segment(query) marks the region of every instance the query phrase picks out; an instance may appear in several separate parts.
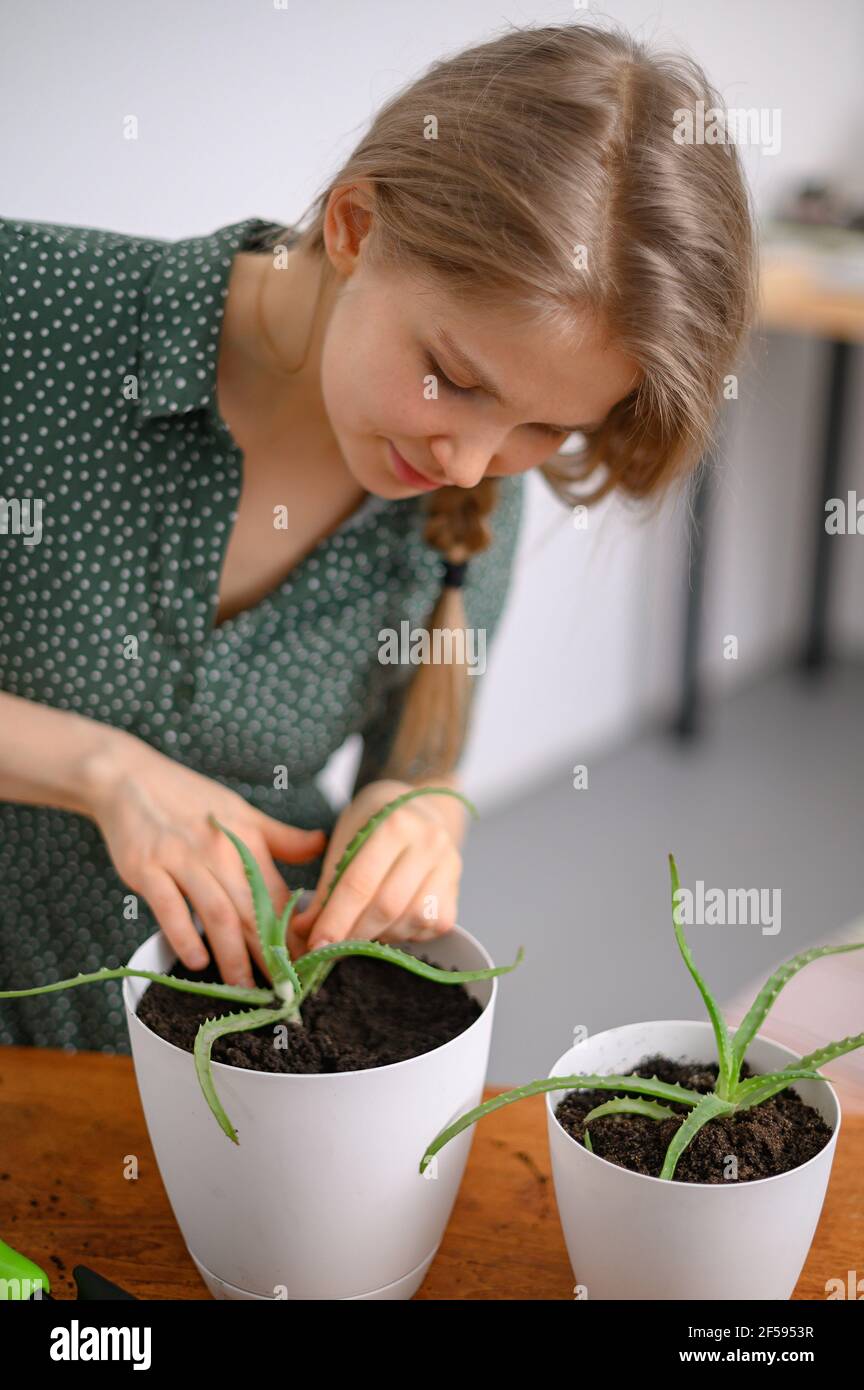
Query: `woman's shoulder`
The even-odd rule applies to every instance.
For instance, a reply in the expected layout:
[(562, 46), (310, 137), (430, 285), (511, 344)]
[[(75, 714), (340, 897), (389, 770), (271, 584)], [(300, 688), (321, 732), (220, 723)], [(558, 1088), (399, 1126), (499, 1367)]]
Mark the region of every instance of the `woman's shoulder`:
[(0, 217), (0, 321), (4, 377), (8, 386), (11, 373), (21, 378), (15, 389), (26, 393), (31, 385), (51, 394), (51, 382), (85, 384), (94, 368), (98, 372), (106, 343), (132, 343), (137, 333), (146, 288), (169, 243), (158, 239), (84, 226)]
[[(83, 296), (97, 287), (95, 282), (101, 278), (111, 284), (112, 271), (122, 262), (132, 259), (157, 261), (169, 243), (165, 239), (149, 237), (80, 225), (17, 219), (0, 216), (0, 265), (4, 272), (4, 291), (7, 298), (13, 295), (16, 301), (45, 290), (39, 276), (55, 277), (60, 273), (71, 277), (67, 293)], [(58, 303), (58, 308), (73, 307)]]

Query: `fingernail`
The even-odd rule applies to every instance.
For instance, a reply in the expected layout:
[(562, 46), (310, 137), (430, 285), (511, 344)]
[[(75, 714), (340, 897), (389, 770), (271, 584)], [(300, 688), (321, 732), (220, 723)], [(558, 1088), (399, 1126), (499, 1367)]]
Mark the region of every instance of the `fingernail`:
[(209, 957), (205, 950), (196, 950), (190, 953), (189, 968), (199, 970), (203, 970), (207, 965), (209, 961)]

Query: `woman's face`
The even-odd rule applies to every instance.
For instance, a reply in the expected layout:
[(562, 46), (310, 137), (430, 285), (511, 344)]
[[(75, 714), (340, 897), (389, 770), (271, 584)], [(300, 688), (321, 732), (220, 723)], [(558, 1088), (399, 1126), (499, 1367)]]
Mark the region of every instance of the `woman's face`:
[(392, 500), (450, 485), (472, 488), (484, 477), (526, 472), (558, 452), (570, 432), (595, 428), (639, 382), (639, 366), (604, 338), (600, 325), (587, 314), (579, 325), (580, 335), (564, 338), (509, 312), (468, 310), (448, 296), (400, 273), (372, 270), (360, 258), (340, 287), (327, 324), (321, 356), (321, 391), (331, 426), (347, 466), (363, 489)]

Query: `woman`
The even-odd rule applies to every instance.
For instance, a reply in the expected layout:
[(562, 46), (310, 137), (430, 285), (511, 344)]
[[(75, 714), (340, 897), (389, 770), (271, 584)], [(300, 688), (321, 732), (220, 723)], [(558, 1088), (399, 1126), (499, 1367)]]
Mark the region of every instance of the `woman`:
[[(280, 908), (291, 885), (317, 888), (295, 925), (292, 953), (344, 938), (423, 939), (455, 923), (465, 810), (455, 797), (416, 798), (391, 816), (363, 848), (322, 911), (334, 864), (358, 826), (401, 789), (425, 783), (453, 786), (477, 677), (465, 660), (387, 661), (392, 633), (461, 631), (488, 642), (501, 614), (519, 523), (523, 474), (537, 468), (565, 504), (595, 500), (614, 488), (643, 499), (687, 475), (705, 449), (722, 389), (753, 313), (754, 263), (749, 202), (733, 145), (682, 145), (673, 138), (674, 111), (720, 100), (690, 60), (655, 56), (623, 34), (565, 25), (513, 33), (441, 62), (387, 104), (298, 231), (253, 219), (174, 244), (78, 227), (2, 221), (1, 493), (8, 507), (41, 509), (42, 539), (6, 528), (0, 571), (0, 883), (0, 981), (12, 989), (124, 962), (158, 922), (187, 968), (203, 967), (208, 955), (191, 919), (196, 911), (223, 980), (250, 983), (252, 961), (262, 968), (247, 887), (234, 849), (206, 820), (211, 811), (252, 847)], [(0, 1041), (128, 1051), (119, 983), (9, 1003), (0, 1014)], [(337, 817), (313, 779), (350, 732), (363, 734), (363, 756), (350, 804)], [(573, 432), (585, 435), (581, 455), (558, 452)]]

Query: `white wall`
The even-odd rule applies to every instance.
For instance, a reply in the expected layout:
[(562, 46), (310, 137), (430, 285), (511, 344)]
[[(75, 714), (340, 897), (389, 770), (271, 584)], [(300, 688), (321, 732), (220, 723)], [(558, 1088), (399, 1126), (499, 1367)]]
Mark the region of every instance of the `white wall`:
[[(107, 0), (60, 6), (54, 0), (32, 0), (0, 14), (0, 181), (3, 215), (174, 237), (193, 235), (252, 215), (289, 221), (299, 215), (383, 99), (436, 57), (516, 24), (559, 22), (587, 14), (577, 6), (493, 0), (318, 2), (293, 0), (282, 10), (263, 0), (152, 0), (146, 5)], [(682, 508), (670, 504), (650, 527), (633, 520), (615, 501), (593, 517), (588, 533), (572, 530), (568, 515), (535, 477), (511, 601), (484, 688), (464, 773), (484, 807), (547, 775), (564, 776), (670, 703), (675, 689), (682, 600)], [(712, 527), (706, 626), (707, 670), (717, 687), (748, 680), (790, 648), (805, 610), (805, 579), (813, 526), (812, 490), (821, 426), (818, 345), (795, 338), (768, 338), (742, 379), (742, 399), (729, 405), (729, 446)], [(731, 106), (781, 108), (783, 145), (777, 156), (742, 150), (758, 207), (765, 210), (792, 181), (820, 173), (854, 175), (864, 194), (863, 8), (857, 0), (728, 0), (720, 5), (681, 0), (666, 4), (626, 0), (603, 11), (642, 38), (695, 55)], [(839, 536), (838, 633), (847, 650), (864, 648), (864, 539)], [(864, 493), (861, 392), (857, 389), (849, 484)], [(334, 787), (343, 786), (357, 750), (349, 748), (333, 769)], [(740, 637), (738, 662), (723, 661), (720, 642), (727, 632)], [(123, 140), (120, 122), (131, 113), (139, 119), (140, 139)]]

